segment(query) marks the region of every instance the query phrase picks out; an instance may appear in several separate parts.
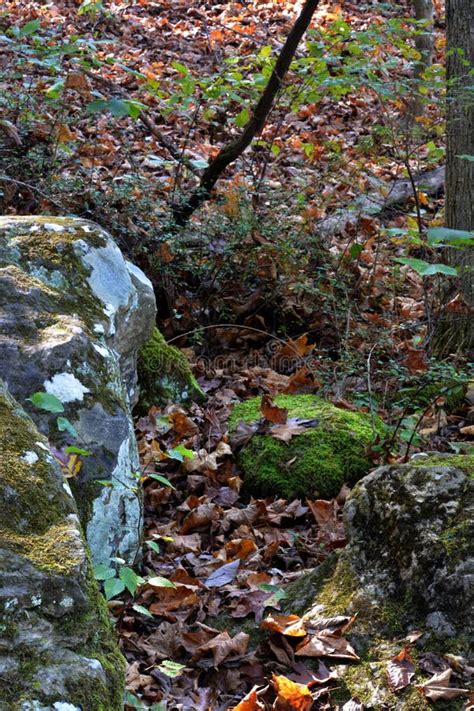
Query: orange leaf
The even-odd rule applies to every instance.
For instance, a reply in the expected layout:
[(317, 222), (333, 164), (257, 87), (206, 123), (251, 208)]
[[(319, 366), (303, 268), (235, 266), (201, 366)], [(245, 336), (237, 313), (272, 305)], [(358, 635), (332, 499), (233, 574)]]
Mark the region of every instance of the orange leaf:
[(290, 680), (283, 676), (279, 676), (273, 675), (273, 682), (278, 695), (273, 708), (278, 711), (307, 711), (312, 706), (313, 700), (311, 693), (307, 685), (298, 683)]
[(239, 704), (232, 709), (232, 711), (259, 711), (264, 709), (263, 704), (258, 700), (257, 695), (257, 687), (254, 687), (242, 700)]
[(305, 629), (303, 621), (299, 616), (290, 614), (291, 615), (270, 615), (262, 622), (260, 626), (262, 629), (266, 629), (278, 632), (286, 636), (293, 637), (305, 637), (307, 633)]
[(263, 395), (260, 408), (262, 414), (264, 418), (274, 424), (285, 424), (287, 420), (288, 414), (288, 410), (277, 406), (269, 395)]

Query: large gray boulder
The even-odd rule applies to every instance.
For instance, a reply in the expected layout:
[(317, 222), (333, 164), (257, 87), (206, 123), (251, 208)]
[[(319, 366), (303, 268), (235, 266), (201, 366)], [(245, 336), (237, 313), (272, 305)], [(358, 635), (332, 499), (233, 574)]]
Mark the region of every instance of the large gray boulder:
[[(472, 614), (474, 600), (474, 456), (439, 455), (416, 459), (406, 464), (379, 467), (358, 482), (349, 496), (344, 509), (344, 517), (348, 544), (340, 553), (331, 555), (321, 566), (289, 586), (285, 603), (288, 610), (303, 615), (306, 621), (314, 624), (319, 618), (341, 615), (356, 615), (356, 621), (347, 636), (361, 658), (358, 664), (338, 667), (338, 691), (332, 695), (341, 704), (358, 697), (366, 709), (390, 709), (401, 711), (428, 709), (429, 703), (414, 687), (427, 681), (422, 666), (415, 665), (415, 679), (402, 693), (395, 694), (387, 681), (387, 662), (400, 652), (410, 632), (417, 630), (413, 659), (439, 659), (444, 653), (454, 653), (459, 660), (458, 670), (463, 666), (462, 658), (472, 649), (474, 626)], [(465, 697), (460, 697), (448, 708), (461, 709)]]
[(107, 612), (94, 580), (73, 497), (57, 462), (49, 451), (47, 441), (0, 381), (0, 439), (2, 446), (0, 457), (0, 643), (0, 711), (119, 711), (122, 707), (124, 662), (107, 619)]
[[(58, 449), (72, 443), (92, 451), (91, 456), (84, 457), (80, 474), (71, 482), (95, 563), (106, 562), (116, 554), (130, 561), (135, 556), (140, 539), (141, 503), (136, 493), (137, 451), (130, 408), (137, 400), (136, 360), (139, 347), (150, 337), (154, 324), (156, 308), (152, 285), (140, 270), (125, 260), (117, 246), (104, 230), (91, 222), (75, 218), (37, 217), (0, 217), (0, 375), (11, 393), (27, 410), (39, 428)], [(28, 399), (36, 391), (46, 391), (57, 396), (64, 405), (64, 413), (79, 433), (79, 441), (57, 428), (56, 416), (34, 408)], [(98, 479), (110, 481), (110, 487), (95, 483)]]

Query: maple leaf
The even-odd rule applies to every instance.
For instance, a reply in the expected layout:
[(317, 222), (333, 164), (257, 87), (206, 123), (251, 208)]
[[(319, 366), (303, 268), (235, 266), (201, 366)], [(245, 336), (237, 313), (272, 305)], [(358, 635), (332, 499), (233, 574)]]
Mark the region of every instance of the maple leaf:
[(399, 654), (390, 659), (387, 665), (387, 673), (390, 687), (395, 691), (398, 691), (404, 688), (410, 684), (415, 674), (415, 668), (408, 647), (404, 647)]

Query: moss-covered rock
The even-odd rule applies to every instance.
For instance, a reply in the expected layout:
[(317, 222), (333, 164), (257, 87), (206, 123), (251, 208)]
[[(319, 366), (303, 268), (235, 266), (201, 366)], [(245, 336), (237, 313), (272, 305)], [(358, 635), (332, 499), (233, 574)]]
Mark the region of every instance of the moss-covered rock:
[(94, 580), (73, 497), (56, 461), (49, 452), (47, 442), (0, 381), (0, 440), (3, 444), (0, 459), (0, 570), (0, 708), (4, 711), (22, 711), (26, 709), (56, 709), (55, 704), (71, 704), (67, 708), (95, 711), (118, 711), (123, 708), (124, 663), (108, 620), (106, 607)]
[[(156, 309), (152, 285), (143, 273), (125, 260), (110, 236), (97, 225), (84, 219), (36, 217), (0, 217), (0, 377), (7, 382), (10, 391), (33, 417), (38, 427), (58, 449), (79, 442), (67, 431), (59, 431), (56, 420), (57, 415), (35, 409), (29, 399), (34, 392), (45, 390), (57, 396), (64, 405), (64, 414), (79, 433), (80, 445), (90, 450), (73, 485), (80, 507), (81, 519), (96, 562), (108, 562), (111, 556), (118, 554), (127, 559), (134, 559), (140, 539), (141, 504), (134, 492), (138, 459), (130, 406), (136, 399), (136, 361), (138, 348), (152, 333)], [(93, 481), (108, 479), (113, 486), (105, 488)]]
[[(473, 457), (437, 455), (405, 464), (378, 468), (357, 483), (347, 501), (344, 514), (349, 543), (343, 551), (331, 555), (324, 564), (287, 587), (284, 605), (287, 611), (302, 614), (307, 621), (344, 614), (358, 616), (348, 637), (361, 658), (361, 663), (339, 667), (338, 689), (333, 699), (341, 704), (356, 696), (369, 709), (386, 709), (420, 711), (430, 708), (428, 702), (412, 686), (395, 695), (388, 685), (386, 669), (388, 661), (402, 649), (404, 637), (415, 628), (424, 634), (416, 643), (413, 654), (416, 670), (415, 683), (422, 684), (427, 678), (417, 665), (417, 659), (425, 652), (467, 654), (472, 647), (474, 632), (471, 612), (474, 601), (472, 574), (474, 568), (473, 523), (474, 506)], [(439, 706), (447, 710), (462, 709), (463, 698)]]
[(145, 410), (154, 405), (169, 401), (176, 402), (185, 402), (191, 399), (202, 399), (204, 394), (191, 371), (189, 364), (185, 356), (179, 349), (168, 344), (159, 330), (155, 328), (150, 339), (141, 348), (138, 355), (138, 378), (140, 391), (139, 408)]
[[(371, 462), (367, 455), (367, 449), (377, 436), (383, 436), (384, 426), (379, 417), (338, 408), (326, 401), (311, 395), (280, 395), (275, 398), (276, 405), (288, 409), (288, 418), (315, 419), (317, 423), (285, 443), (267, 434), (255, 434), (238, 455), (238, 461), (244, 473), (245, 486), (248, 491), (258, 496), (309, 497), (334, 497), (345, 482), (353, 484), (370, 470)], [(260, 398), (253, 398), (234, 406), (229, 423), (230, 432), (234, 431), (240, 421), (254, 422), (260, 419)]]

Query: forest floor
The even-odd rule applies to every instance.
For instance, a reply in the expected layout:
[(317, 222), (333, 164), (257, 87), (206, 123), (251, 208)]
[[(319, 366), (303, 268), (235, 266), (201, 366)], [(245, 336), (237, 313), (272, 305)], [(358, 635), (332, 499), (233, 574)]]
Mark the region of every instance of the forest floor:
[[(402, 130), (406, 117), (402, 102), (363, 88), (336, 99), (331, 94), (294, 108), (276, 107), (260, 138), (272, 146), (272, 161), (257, 143), (219, 183), (217, 199), (202, 210), (178, 237), (169, 228), (169, 208), (195, 185), (195, 172), (173, 160), (167, 142), (199, 170), (239, 128), (232, 119), (241, 108), (237, 97), (215, 99), (217, 106), (185, 100), (187, 67), (202, 77), (220, 73), (225, 59), (253, 57), (262, 47), (280, 48), (300, 4), (291, 2), (203, 2), (167, 0), (111, 3), (105, 11), (77, 13), (78, 3), (5, 0), (0, 11), (0, 29), (40, 20), (39, 43), (52, 67), (48, 48), (81, 36), (95, 60), (87, 70), (63, 52), (60, 65), (68, 74), (56, 97), (54, 87), (62, 72), (32, 61), (24, 47), (13, 59), (11, 41), (0, 43), (2, 115), (18, 127), (21, 143), (6, 156), (14, 168), (14, 180), (4, 186), (1, 209), (8, 213), (70, 213), (94, 219), (110, 230), (129, 257), (138, 262), (152, 279), (160, 297), (160, 328), (190, 359), (208, 400), (185, 408), (174, 403), (136, 419), (145, 484), (146, 536), (142, 573), (156, 577), (133, 600), (125, 595), (111, 603), (128, 663), (129, 708), (179, 709), (333, 709), (330, 689), (338, 686), (329, 655), (313, 663), (295, 656), (295, 636), (281, 634), (293, 619), (277, 616), (286, 584), (323, 561), (330, 551), (345, 545), (341, 511), (347, 489), (334, 501), (254, 500), (240, 493), (242, 481), (228, 437), (227, 422), (232, 403), (251, 396), (289, 392), (315, 392), (341, 407), (377, 412), (391, 428), (390, 446), (374, 452), (374, 462), (403, 460), (409, 450), (467, 451), (472, 435), (472, 410), (450, 396), (467, 380), (465, 359), (456, 356), (440, 362), (433, 357), (433, 328), (442, 301), (439, 275), (428, 279), (396, 257), (434, 258), (421, 236), (428, 226), (442, 225), (443, 196), (420, 192), (379, 215), (363, 214), (357, 222), (324, 238), (323, 220), (382, 182), (388, 189), (396, 178), (422, 174), (442, 164), (443, 120), (438, 103), (429, 103), (419, 124), (425, 136)], [(355, 32), (409, 13), (407, 1), (387, 9), (388, 3), (324, 2), (316, 13), (313, 26), (328, 28), (342, 20)], [(111, 98), (142, 102), (154, 128), (129, 117), (84, 111), (86, 104)], [(387, 83), (403, 82), (412, 69), (401, 55), (386, 76)], [(441, 62), (443, 45), (442, 3), (437, 3), (436, 54)], [(180, 445), (198, 455), (179, 463), (164, 454)], [(394, 43), (373, 46), (372, 62), (394, 53)], [(348, 42), (334, 34), (334, 70)], [(181, 94), (175, 109), (163, 114), (179, 78)], [(453, 290), (447, 311), (463, 311), (462, 298)], [(146, 81), (164, 86), (165, 99), (147, 90)], [(150, 477), (153, 472), (170, 480), (171, 488)], [(273, 610), (273, 623), (263, 622)]]

